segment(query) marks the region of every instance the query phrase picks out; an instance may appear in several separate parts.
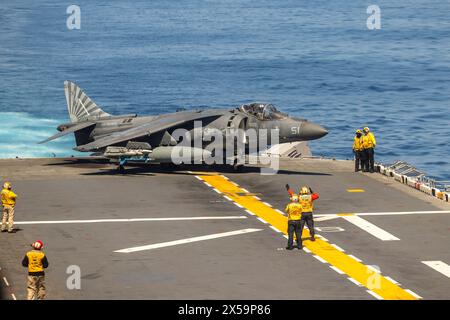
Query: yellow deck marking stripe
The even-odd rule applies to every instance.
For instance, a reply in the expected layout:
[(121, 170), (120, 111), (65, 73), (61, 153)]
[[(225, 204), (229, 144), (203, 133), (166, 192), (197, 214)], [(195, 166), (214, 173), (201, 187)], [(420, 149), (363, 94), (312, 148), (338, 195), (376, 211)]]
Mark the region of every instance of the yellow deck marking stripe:
[[(302, 244), (314, 254), (326, 261), (333, 266), (337, 268), (375, 293), (385, 299), (392, 300), (417, 300), (417, 298), (381, 275), (379, 275), (365, 265), (357, 261), (345, 253), (338, 250), (325, 241), (316, 238), (316, 242), (306, 241)], [(274, 209), (266, 205), (252, 196), (243, 192), (241, 188), (233, 184), (221, 176), (208, 173), (197, 173), (205, 181), (240, 205), (254, 213), (259, 217), (264, 220), (275, 228), (287, 235), (287, 218), (279, 213)], [(308, 230), (304, 229), (302, 237), (310, 237)], [(380, 285), (374, 288), (369, 284), (375, 283)], [(374, 281), (375, 277), (379, 277), (378, 281)]]
[(358, 193), (365, 192), (365, 190), (363, 189), (347, 189), (347, 192), (354, 193)]

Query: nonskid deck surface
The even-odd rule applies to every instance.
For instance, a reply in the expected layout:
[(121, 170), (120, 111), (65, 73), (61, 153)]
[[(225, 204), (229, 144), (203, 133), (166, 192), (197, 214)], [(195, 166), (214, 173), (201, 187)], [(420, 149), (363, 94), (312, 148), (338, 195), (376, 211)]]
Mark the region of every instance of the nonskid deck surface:
[[(278, 175), (260, 175), (258, 168), (249, 168), (240, 173), (200, 167), (188, 167), (178, 171), (162, 170), (155, 166), (129, 168), (126, 175), (116, 174), (114, 166), (100, 161), (71, 159), (0, 160), (0, 177), (11, 181), (19, 197), (16, 209), (17, 234), (0, 233), (0, 252), (1, 281), (5, 299), (25, 299), (25, 271), (20, 262), (30, 243), (38, 239), (43, 240), (50, 264), (47, 274), (48, 299), (417, 299), (450, 299), (449, 250), (450, 206), (377, 174), (353, 173), (351, 161), (309, 160), (283, 160)], [(296, 189), (305, 183), (321, 195), (314, 209), (318, 238), (317, 242), (308, 241), (308, 229), (303, 232), (305, 251), (285, 251), (286, 217), (281, 213), (288, 201), (286, 182)], [(68, 290), (69, 266), (79, 266), (81, 273), (81, 289)]]

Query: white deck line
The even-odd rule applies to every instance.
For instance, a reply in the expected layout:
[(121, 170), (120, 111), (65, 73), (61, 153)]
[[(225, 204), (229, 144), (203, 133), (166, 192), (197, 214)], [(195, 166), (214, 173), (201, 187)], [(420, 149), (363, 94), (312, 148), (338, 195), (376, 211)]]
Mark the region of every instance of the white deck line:
[(46, 224), (66, 224), (89, 223), (100, 223), (123, 222), (148, 222), (171, 221), (175, 221), (198, 220), (217, 220), (240, 219), (246, 219), (246, 216), (216, 216), (218, 217), (210, 216), (206, 216), (202, 217), (180, 217), (158, 218), (141, 218), (119, 219), (105, 219), (83, 220), (65, 220), (43, 221), (19, 221), (14, 224), (21, 225)]
[(249, 210), (244, 210), (249, 214), (255, 216), (255, 214)]
[[(450, 213), (450, 210), (437, 210), (435, 211), (414, 211), (392, 212), (371, 212), (355, 213), (351, 213), (352, 215), (361, 216), (376, 216), (397, 215), (403, 215), (424, 214), (446, 214)], [(337, 214), (314, 214), (315, 219), (316, 218), (329, 217), (331, 220), (331, 217), (344, 217)]]
[(256, 219), (258, 220), (265, 224), (268, 224), (268, 222), (267, 222), (261, 218), (259, 217)]
[(228, 232), (214, 234), (196, 237), (183, 239), (172, 241), (153, 244), (141, 246), (127, 248), (114, 251), (114, 252), (119, 253), (130, 253), (139, 251), (143, 251), (156, 249), (160, 248), (174, 246), (189, 243), (202, 241), (209, 240), (226, 237), (261, 231), (264, 229), (242, 229), (240, 230)]
[(385, 278), (393, 283), (397, 285), (400, 285), (400, 283), (388, 276), (384, 276), (384, 278)]
[(319, 222), (324, 221), (326, 221), (338, 218), (340, 217), (336, 215), (322, 215), (320, 216), (316, 216), (314, 220), (315, 221)]
[(444, 275), (449, 278), (450, 278), (450, 266), (447, 264), (441, 261), (422, 261), (422, 263), (428, 266), (438, 272)]
[(424, 298), (420, 296), (414, 292), (408, 289), (405, 289), (405, 291), (409, 293), (413, 296), (418, 299), (422, 299)]
[(332, 246), (338, 250), (342, 252), (345, 252), (345, 250), (335, 244), (331, 244), (331, 246)]
[(358, 286), (358, 287), (362, 287), (363, 285), (356, 280), (350, 277), (347, 278), (347, 279)]
[(327, 263), (324, 259), (319, 256), (315, 255), (312, 256), (318, 260), (323, 263)]
[(348, 256), (359, 262), (362, 262), (362, 260), (354, 256), (355, 255), (348, 254)]
[(355, 215), (362, 216), (368, 216), (387, 215), (400, 215), (419, 214), (433, 214), (446, 213), (450, 213), (450, 210), (446, 210), (442, 211), (415, 211), (395, 212), (375, 212), (359, 213), (355, 213)]
[(280, 233), (281, 231), (270, 225), (269, 227), (276, 232)]
[(386, 231), (382, 229), (368, 221), (358, 216), (354, 215), (351, 215), (347, 216), (342, 216), (342, 218), (372, 235), (379, 239), (383, 241), (391, 241), (400, 240), (400, 239)]
[(345, 273), (336, 267), (331, 265), (329, 267), (335, 271), (340, 274), (345, 274)]
[(366, 290), (366, 292), (367, 292), (374, 297), (379, 300), (384, 300), (383, 298), (374, 292), (370, 290)]

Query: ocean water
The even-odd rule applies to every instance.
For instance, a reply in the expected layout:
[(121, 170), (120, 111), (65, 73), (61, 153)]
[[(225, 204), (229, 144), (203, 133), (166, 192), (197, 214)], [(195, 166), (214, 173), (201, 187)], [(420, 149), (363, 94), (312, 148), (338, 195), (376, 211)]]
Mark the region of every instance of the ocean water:
[[(273, 103), (289, 114), (306, 118), (323, 125), (330, 130), (329, 136), (311, 143), (313, 154), (344, 159), (352, 157), (351, 147), (354, 129), (368, 125), (377, 137), (376, 159), (388, 164), (398, 159), (408, 161), (430, 175), (441, 179), (450, 180), (450, 2), (441, 0), (369, 1), (230, 0), (132, 1), (76, 1), (81, 9), (81, 30), (68, 30), (66, 9), (72, 2), (42, 0), (2, 1), (0, 8), (0, 157), (15, 157), (64, 156), (75, 154), (73, 138), (68, 137), (43, 145), (36, 145), (37, 141), (53, 134), (57, 125), (68, 120), (62, 81), (68, 79), (78, 83), (94, 101), (111, 114), (136, 113), (143, 115), (173, 111), (177, 108), (216, 107), (233, 107), (252, 101), (264, 101)], [(367, 6), (375, 4), (381, 8), (381, 30), (367, 30)]]

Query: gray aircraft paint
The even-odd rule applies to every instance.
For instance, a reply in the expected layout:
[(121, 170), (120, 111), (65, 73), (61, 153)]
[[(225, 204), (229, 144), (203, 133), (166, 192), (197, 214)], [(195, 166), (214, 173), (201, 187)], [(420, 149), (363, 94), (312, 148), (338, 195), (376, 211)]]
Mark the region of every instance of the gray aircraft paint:
[[(183, 128), (193, 134), (194, 122), (201, 121), (203, 130), (220, 130), (225, 140), (234, 129), (244, 130), (255, 129), (260, 140), (259, 133), (265, 134), (273, 130), (277, 130), (279, 134), (279, 143), (319, 139), (328, 133), (326, 129), (319, 125), (308, 121), (304, 119), (292, 118), (276, 109), (273, 105), (265, 103), (257, 103), (247, 104), (230, 110), (213, 108), (201, 110), (183, 111), (153, 116), (139, 116), (135, 114), (114, 116), (104, 111), (73, 82), (65, 81), (64, 86), (69, 115), (71, 122), (59, 125), (57, 129), (59, 133), (39, 143), (44, 143), (70, 133), (74, 133), (77, 146), (73, 149), (78, 151), (104, 153), (107, 147), (113, 146), (124, 147), (130, 142), (144, 142), (149, 144), (152, 149), (158, 148), (158, 152), (165, 157), (169, 152), (167, 142), (174, 144), (171, 134), (177, 129)], [(201, 148), (206, 148), (211, 142), (204, 139)], [(272, 143), (269, 133), (266, 138), (268, 146)]]

